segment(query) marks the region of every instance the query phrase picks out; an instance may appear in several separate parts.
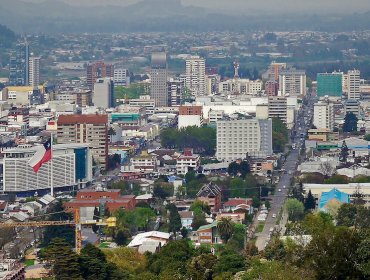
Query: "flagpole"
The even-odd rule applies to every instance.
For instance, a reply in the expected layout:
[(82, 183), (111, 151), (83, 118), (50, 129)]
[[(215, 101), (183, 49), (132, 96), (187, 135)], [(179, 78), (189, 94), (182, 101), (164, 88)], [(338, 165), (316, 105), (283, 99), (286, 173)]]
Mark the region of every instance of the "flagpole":
[(53, 179), (53, 133), (51, 133), (51, 142), (50, 140), (51, 144), (50, 148), (51, 150), (51, 158), (50, 163), (51, 169), (50, 173), (51, 177), (50, 183), (51, 181), (51, 196), (54, 196), (54, 192)]

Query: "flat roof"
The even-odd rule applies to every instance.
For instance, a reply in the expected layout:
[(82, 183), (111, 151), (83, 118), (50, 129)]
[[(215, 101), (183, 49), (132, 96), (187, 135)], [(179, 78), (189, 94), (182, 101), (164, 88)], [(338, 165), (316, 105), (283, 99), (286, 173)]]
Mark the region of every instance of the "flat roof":
[[(86, 143), (72, 143), (68, 144), (56, 144), (52, 145), (52, 150), (60, 150), (71, 149), (86, 148), (90, 146), (90, 144)], [(0, 152), (3, 153), (17, 153), (32, 152), (36, 152), (39, 146), (41, 146), (41, 142), (40, 145), (30, 146), (31, 147), (24, 146), (20, 146), (13, 148), (8, 149), (4, 149)]]
[(86, 114), (73, 114), (69, 115), (60, 115), (57, 122), (58, 125), (63, 124), (78, 124), (82, 123), (101, 124), (107, 124), (108, 122), (108, 115)]

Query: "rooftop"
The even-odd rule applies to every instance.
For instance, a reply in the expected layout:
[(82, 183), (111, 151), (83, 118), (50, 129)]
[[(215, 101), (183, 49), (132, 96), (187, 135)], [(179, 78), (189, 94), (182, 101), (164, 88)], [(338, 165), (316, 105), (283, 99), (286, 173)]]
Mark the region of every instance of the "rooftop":
[(108, 122), (108, 115), (87, 114), (79, 115), (81, 114), (79, 114), (75, 114), (71, 115), (63, 115), (59, 116), (58, 121), (57, 120), (58, 125), (63, 124), (79, 124), (83, 123), (98, 124), (107, 124)]

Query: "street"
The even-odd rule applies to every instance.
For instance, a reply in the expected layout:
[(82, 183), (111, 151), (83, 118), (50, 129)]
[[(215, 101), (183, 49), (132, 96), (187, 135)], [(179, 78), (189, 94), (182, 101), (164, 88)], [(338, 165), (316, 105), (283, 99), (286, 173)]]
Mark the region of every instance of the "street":
[[(265, 225), (263, 231), (257, 234), (256, 246), (260, 251), (264, 249), (270, 239), (271, 232), (270, 229), (279, 230), (281, 235), (285, 233), (285, 225), (288, 219), (287, 214), (284, 210), (284, 203), (289, 192), (291, 181), (299, 163), (299, 154), (302, 148), (304, 150), (304, 139), (307, 134), (308, 129), (310, 129), (312, 121), (312, 116), (313, 100), (310, 94), (307, 99), (307, 106), (303, 106), (302, 110), (296, 119), (296, 123), (293, 129), (294, 133), (292, 139), (292, 143), (297, 147), (291, 150), (282, 167), (285, 171), (281, 175), (279, 182), (276, 187), (274, 195), (270, 196), (271, 200), (271, 208), (265, 221)], [(281, 210), (282, 215), (277, 228), (275, 226)], [(276, 214), (276, 218), (273, 218), (273, 214)]]

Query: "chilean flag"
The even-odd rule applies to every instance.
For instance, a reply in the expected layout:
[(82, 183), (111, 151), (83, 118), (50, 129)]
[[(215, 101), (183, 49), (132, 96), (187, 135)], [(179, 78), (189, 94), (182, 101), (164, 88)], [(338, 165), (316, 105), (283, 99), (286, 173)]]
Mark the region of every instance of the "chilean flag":
[(45, 163), (52, 159), (52, 152), (51, 137), (49, 140), (45, 142), (42, 146), (40, 146), (32, 158), (30, 159), (29, 164), (33, 169), (36, 174), (44, 162)]

